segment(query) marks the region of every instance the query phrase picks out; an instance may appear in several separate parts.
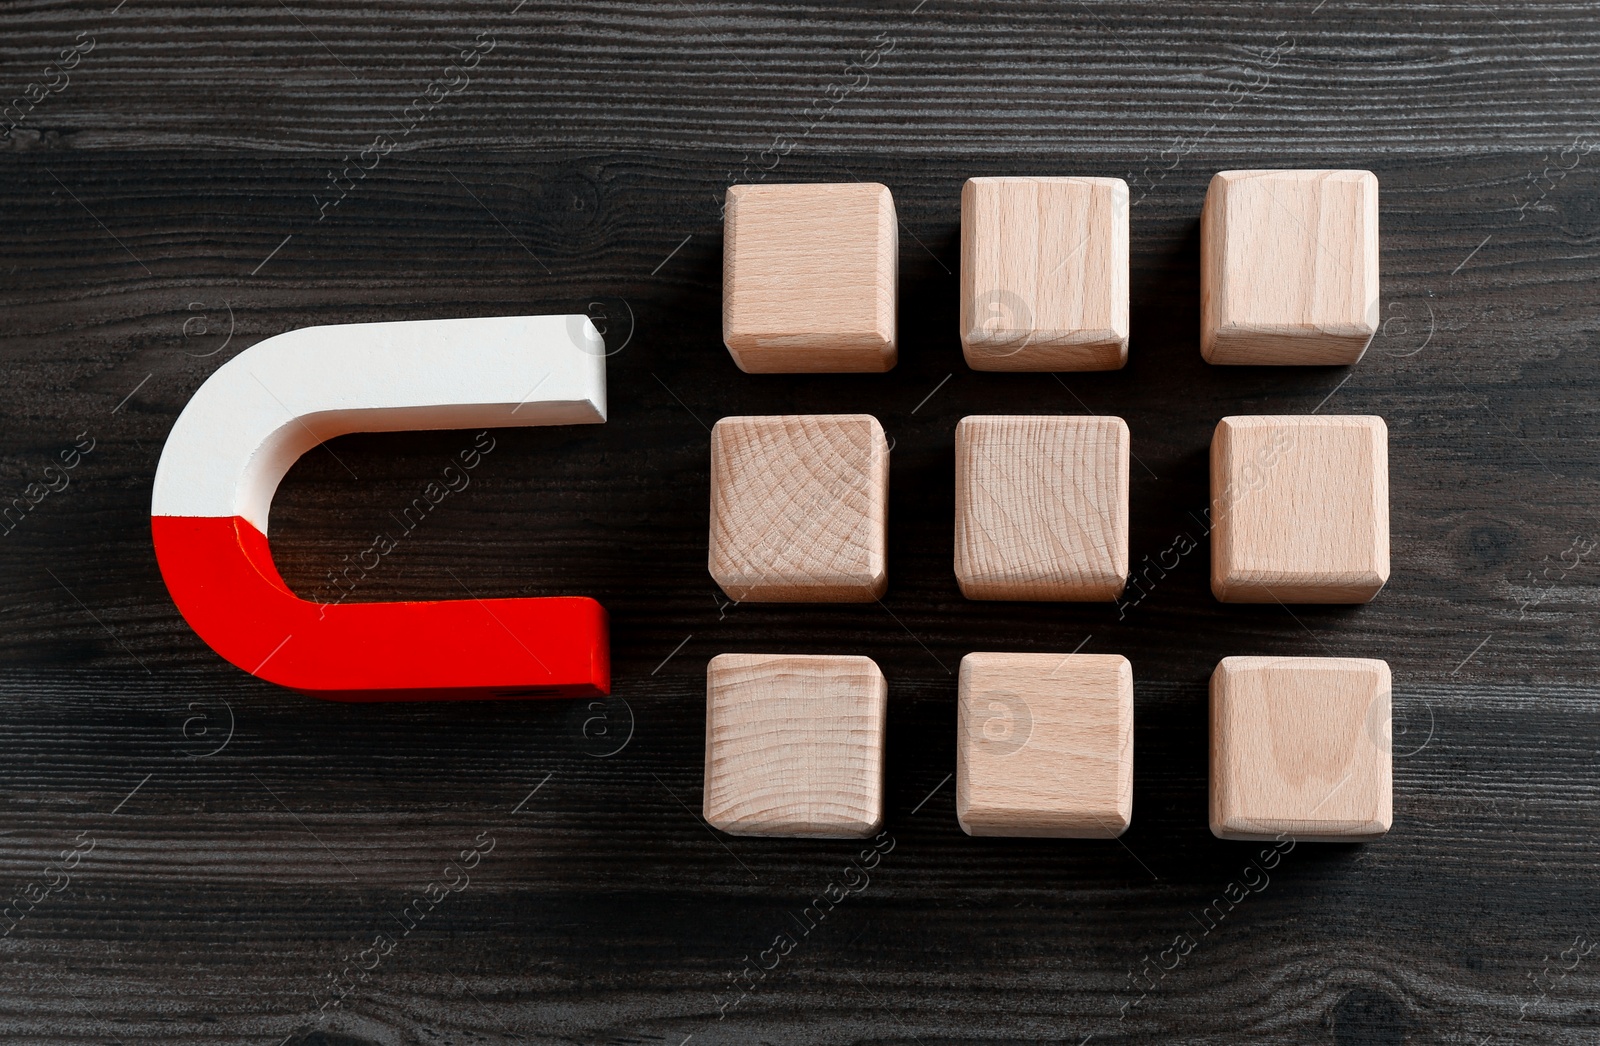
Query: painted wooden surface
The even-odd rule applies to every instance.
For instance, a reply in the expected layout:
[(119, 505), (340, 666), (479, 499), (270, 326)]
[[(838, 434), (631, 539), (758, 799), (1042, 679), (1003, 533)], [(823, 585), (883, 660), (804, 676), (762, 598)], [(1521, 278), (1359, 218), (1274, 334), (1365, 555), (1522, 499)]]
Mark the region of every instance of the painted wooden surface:
[[(0, 162), (3, 536), (0, 540), (0, 877), (5, 897), (43, 896), (4, 938), (0, 1030), (15, 1042), (362, 1043), (502, 1041), (683, 1043), (1239, 1042), (1587, 1043), (1600, 1027), (1594, 840), (1600, 824), (1596, 379), (1600, 218), (1600, 31), (1588, 6), (1544, 3), (1511, 6), (1018, 4), (975, 6), (552, 4), (202, 7), (131, 1), (9, 5), (0, 68), (7, 106), (78, 44), (69, 84), (36, 102)], [(247, 344), (308, 323), (572, 311), (589, 313), (608, 339), (609, 423), (577, 430), (499, 430), (466, 488), (397, 523), (475, 432), (345, 437), (301, 459), (274, 500), (273, 550), (287, 582), (305, 596), (353, 585), (350, 600), (592, 593), (611, 611), (616, 688), (613, 700), (350, 708), (257, 684), (207, 651), (167, 603), (150, 546), (148, 500), (160, 444), (198, 383)], [(1373, 169), (1381, 183), (1382, 325), (1355, 369), (1209, 367), (1199, 354), (1198, 214), (1212, 173), (1273, 166)], [(1207, 825), (1207, 679), (1228, 654), (1382, 657), (1394, 672), (1394, 828), (1372, 844), (1271, 847), (1215, 840)], [(1209, 592), (1207, 452), (1219, 417), (1312, 411), (1384, 416), (1390, 433), (1393, 580), (1359, 607), (1222, 606)], [(893, 440), (889, 589), (879, 606), (730, 605), (706, 574), (708, 426), (726, 414), (873, 413)], [(765, 179), (882, 182), (893, 190), (901, 223), (901, 362), (887, 375), (745, 376), (721, 347), (721, 207), (727, 185)], [(871, 655), (889, 680), (884, 842), (715, 838), (700, 821), (706, 662), (723, 651)], [(1130, 421), (1130, 566), (1152, 580), (1116, 604), (969, 603), (952, 577), (953, 428), (966, 414), (1091, 411)], [(1127, 368), (1101, 374), (980, 374), (964, 368), (958, 335), (959, 190), (974, 175), (1122, 176), (1130, 185), (1131, 345)], [(971, 650), (1073, 651), (1135, 664), (1135, 822), (1118, 841), (970, 839), (955, 822), (953, 790), (956, 666)], [(791, 919), (833, 885), (849, 893), (808, 935)], [(316, 1017), (343, 990), (342, 1017)]]

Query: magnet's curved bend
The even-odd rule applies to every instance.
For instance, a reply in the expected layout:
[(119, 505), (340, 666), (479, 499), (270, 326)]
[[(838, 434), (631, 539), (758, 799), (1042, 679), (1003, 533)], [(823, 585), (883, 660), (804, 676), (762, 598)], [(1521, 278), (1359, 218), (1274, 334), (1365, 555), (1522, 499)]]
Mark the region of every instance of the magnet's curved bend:
[(164, 447), (153, 485), (152, 530), (160, 571), (180, 612), (197, 634), (226, 660), (260, 678), (314, 696), (351, 701), (594, 695), (610, 692), (607, 617), (599, 603), (584, 596), (324, 605), (294, 596), (273, 565), (266, 535), (271, 497), (299, 455), (335, 435), (358, 432), (602, 423), (606, 416), (604, 343), (587, 317), (578, 315), (391, 322), (302, 328), (266, 339), (231, 359), (202, 384), (179, 417)]

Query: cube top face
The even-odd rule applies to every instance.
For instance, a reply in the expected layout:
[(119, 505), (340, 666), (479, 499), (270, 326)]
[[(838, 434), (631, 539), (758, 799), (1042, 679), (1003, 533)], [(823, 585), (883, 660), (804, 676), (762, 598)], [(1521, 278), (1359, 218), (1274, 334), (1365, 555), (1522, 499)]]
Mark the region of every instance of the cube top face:
[(1358, 361), (1378, 328), (1379, 306), (1378, 183), (1372, 172), (1349, 170), (1221, 171), (1210, 183), (1202, 215), (1202, 353), (1211, 364), (1342, 365)]
[(1131, 822), (1133, 763), (1133, 692), (1131, 666), (1125, 657), (1111, 655), (970, 653), (960, 667), (957, 749), (957, 814), (962, 828), (971, 836), (1103, 838), (1119, 836)]
[(711, 500), (708, 566), (713, 578), (733, 600), (759, 602), (870, 602), (882, 596), (887, 586), (888, 444), (880, 423), (870, 415), (796, 415), (723, 418), (714, 426), (711, 439)]
[(881, 826), (887, 689), (882, 673), (870, 658), (853, 656), (723, 654), (708, 664), (704, 817), (715, 828), (734, 835), (827, 838), (853, 838), (873, 835)]
[(1212, 532), (1212, 590), (1222, 602), (1359, 603), (1372, 599), (1387, 581), (1390, 572), (1387, 429), (1383, 419), (1370, 416), (1239, 416), (1222, 419), (1215, 431), (1211, 448)]
[(970, 178), (962, 192), (961, 335), (965, 357), (972, 369), (1006, 371), (1081, 371), (1119, 369), (1126, 363), (1128, 342), (1128, 247), (1129, 197), (1126, 182), (1115, 178), (1002, 178)]
[(1283, 657), (1228, 657), (1219, 664), (1211, 679), (1211, 757), (1210, 820), (1213, 833), (1223, 839), (1269, 839), (1285, 835), (1304, 841), (1343, 841), (1383, 835), (1392, 823), (1391, 678), (1387, 663), (1376, 659)]
[(726, 197), (723, 302), (723, 340), (740, 369), (750, 373), (841, 372), (886, 372), (897, 360), (896, 337), (898, 226), (890, 190), (877, 183), (741, 185), (730, 187)]
[(1128, 428), (1121, 418), (1056, 416), (968, 416), (956, 426), (956, 477), (955, 572), (962, 592), (968, 599), (1109, 601), (1121, 596), (1128, 572)]

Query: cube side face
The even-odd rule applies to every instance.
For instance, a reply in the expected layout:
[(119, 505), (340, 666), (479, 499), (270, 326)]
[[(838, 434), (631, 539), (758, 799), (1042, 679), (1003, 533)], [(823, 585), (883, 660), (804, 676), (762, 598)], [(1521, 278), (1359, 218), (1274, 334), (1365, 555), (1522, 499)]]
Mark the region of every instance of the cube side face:
[(730, 599), (752, 602), (871, 602), (887, 590), (888, 444), (880, 423), (870, 415), (796, 415), (723, 418), (714, 426), (711, 441), (711, 495), (708, 570)]
[(1378, 184), (1372, 172), (1343, 170), (1221, 172), (1211, 181), (1202, 215), (1202, 354), (1208, 362), (1221, 365), (1347, 365), (1358, 361), (1378, 328), (1379, 309)]
[(897, 362), (898, 225), (890, 190), (876, 182), (843, 184), (743, 185), (728, 189), (725, 223), (723, 295), (723, 339), (739, 368), (749, 373), (789, 373), (884, 372)]
[(1223, 839), (1272, 839), (1287, 836), (1303, 841), (1346, 841), (1383, 835), (1392, 825), (1391, 678), (1387, 663), (1376, 659), (1233, 657), (1221, 661), (1211, 680), (1210, 822), (1213, 833)]
[(998, 371), (1083, 371), (1119, 369), (1126, 363), (1128, 340), (1128, 189), (1120, 178), (976, 178), (965, 183), (962, 198), (961, 336), (965, 358), (972, 369)]
[(715, 828), (733, 835), (820, 838), (858, 838), (872, 835), (881, 828), (887, 689), (882, 673), (870, 658), (849, 656), (777, 655), (719, 655), (708, 664), (704, 817)]
[(956, 506), (954, 570), (965, 598), (1048, 601), (1112, 601), (1122, 595), (1128, 572), (1128, 429), (1120, 418), (1052, 416), (971, 416), (958, 423), (956, 434)]
[(1373, 599), (1388, 580), (1390, 570), (1387, 429), (1381, 418), (1366, 416), (1247, 416), (1222, 419), (1215, 432), (1211, 449), (1212, 529), (1212, 589), (1219, 601), (1245, 603), (1361, 603)]
[(1125, 657), (1106, 655), (974, 653), (963, 658), (959, 680), (957, 754), (957, 816), (963, 830), (973, 836), (1104, 838), (1119, 836), (1131, 823), (1133, 767), (1133, 695), (1131, 666)]

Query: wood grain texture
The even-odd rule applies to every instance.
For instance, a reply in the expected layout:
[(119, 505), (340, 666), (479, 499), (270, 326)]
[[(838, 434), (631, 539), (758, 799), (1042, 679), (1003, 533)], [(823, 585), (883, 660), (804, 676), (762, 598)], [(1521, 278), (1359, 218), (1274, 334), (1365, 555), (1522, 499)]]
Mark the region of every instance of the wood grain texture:
[(703, 814), (708, 824), (731, 835), (831, 839), (869, 837), (882, 826), (887, 683), (873, 660), (862, 656), (725, 654), (712, 658), (707, 667), (705, 774)]
[(756, 602), (870, 602), (882, 597), (888, 585), (887, 548), (889, 449), (881, 423), (869, 415), (792, 415), (764, 417), (734, 417), (719, 419), (711, 434), (711, 521), (708, 560), (709, 572), (731, 600)]
[(968, 599), (1015, 600), (1110, 600), (1122, 595), (1128, 572), (1128, 503), (1129, 429), (1121, 418), (993, 415), (963, 417), (955, 432), (955, 573), (963, 595)]
[(723, 339), (737, 365), (748, 373), (884, 372), (897, 361), (898, 226), (891, 192), (879, 183), (844, 184), (734, 185), (727, 190), (723, 280)]
[(1361, 603), (1373, 599), (1388, 581), (1390, 570), (1388, 428), (1379, 416), (1234, 416), (1219, 421), (1211, 445), (1212, 590), (1218, 600), (1231, 603)]
[(1240, 840), (1293, 838), (1298, 841), (1344, 842), (1382, 836), (1392, 824), (1391, 675), (1383, 660), (1347, 657), (1268, 657), (1232, 656), (1221, 660), (1210, 683), (1211, 735), (1210, 829), (1218, 838)]
[[(3, 940), (0, 1036), (34, 1046), (161, 1042), (203, 1046), (645, 1043), (679, 1046), (1043, 1043), (1325, 1046), (1590, 1045), (1600, 1032), (1598, 954), (1565, 969), (1600, 924), (1593, 855), (1600, 834), (1597, 412), (1600, 30), (1589, 5), (1137, 4), (794, 4), (469, 2), (206, 7), (160, 0), (25, 0), (5, 7), (0, 80), (15, 99), (82, 30), (98, 43), (0, 151), (1, 503), (8, 505), (75, 444), (94, 449), (0, 541), (0, 901), (19, 895), (86, 830), (97, 848)], [(613, 699), (352, 707), (289, 695), (218, 662), (167, 602), (149, 543), (149, 486), (162, 442), (191, 391), (224, 360), (264, 337), (309, 324), (587, 311), (606, 332), (610, 421), (582, 432), (494, 430), (495, 449), (378, 564), (366, 553), (476, 432), (344, 437), (300, 460), (273, 502), (273, 550), (286, 583), (310, 598), (348, 567), (360, 601), (589, 593), (612, 615)], [(1268, 167), (1374, 170), (1381, 183), (1383, 324), (1355, 368), (1209, 367), (1199, 353), (1199, 213), (1214, 172)], [(1394, 828), (1377, 844), (1300, 844), (1275, 862), (1208, 829), (1207, 680), (1224, 655), (1328, 656), (1382, 657), (1394, 669)], [(1390, 428), (1393, 579), (1363, 606), (1218, 604), (1209, 589), (1207, 452), (1219, 417), (1313, 412), (1382, 415)], [(707, 572), (708, 428), (721, 416), (872, 413), (894, 442), (889, 543), (895, 578), (881, 605), (729, 604)], [(727, 651), (869, 654), (889, 681), (884, 821), (895, 847), (868, 869), (871, 842), (731, 838), (702, 823), (706, 661)], [(730, 181), (886, 183), (903, 226), (899, 365), (886, 375), (744, 376), (721, 345), (721, 208)], [(958, 344), (959, 196), (967, 178), (1066, 172), (1122, 177), (1130, 184), (1130, 359), (1124, 370), (1060, 376), (972, 372)], [(1119, 840), (972, 839), (954, 817), (956, 674), (968, 651), (1073, 651), (1135, 664), (1135, 821)], [(965, 415), (1091, 412), (1130, 422), (1130, 585), (1120, 603), (969, 602), (952, 576), (953, 429)], [(319, 223), (332, 171), (348, 186), (366, 148), (487, 28), (497, 47)], [(355, 966), (360, 950), (484, 830), (497, 847), (374, 971)], [(805, 937), (792, 919), (832, 884), (855, 891)], [(349, 965), (358, 989), (335, 1009), (320, 990)], [(773, 969), (772, 939), (787, 926), (800, 943)]]
[(1119, 178), (1052, 177), (1048, 178), (974, 178), (964, 183), (961, 200), (961, 339), (966, 363), (975, 370), (1018, 371), (1092, 371), (1120, 369), (1128, 353), (1128, 185)]
[(1201, 216), (1201, 352), (1209, 363), (1223, 365), (1342, 365), (1359, 361), (1381, 323), (1379, 293), (1379, 185), (1373, 172), (1360, 170), (1251, 170), (1220, 172), (1212, 177)]
[(1131, 664), (1121, 655), (982, 653), (966, 654), (960, 665), (956, 754), (956, 808), (958, 821), (967, 835), (1057, 838), (1104, 838), (1120, 836), (1132, 821), (1134, 688)]

